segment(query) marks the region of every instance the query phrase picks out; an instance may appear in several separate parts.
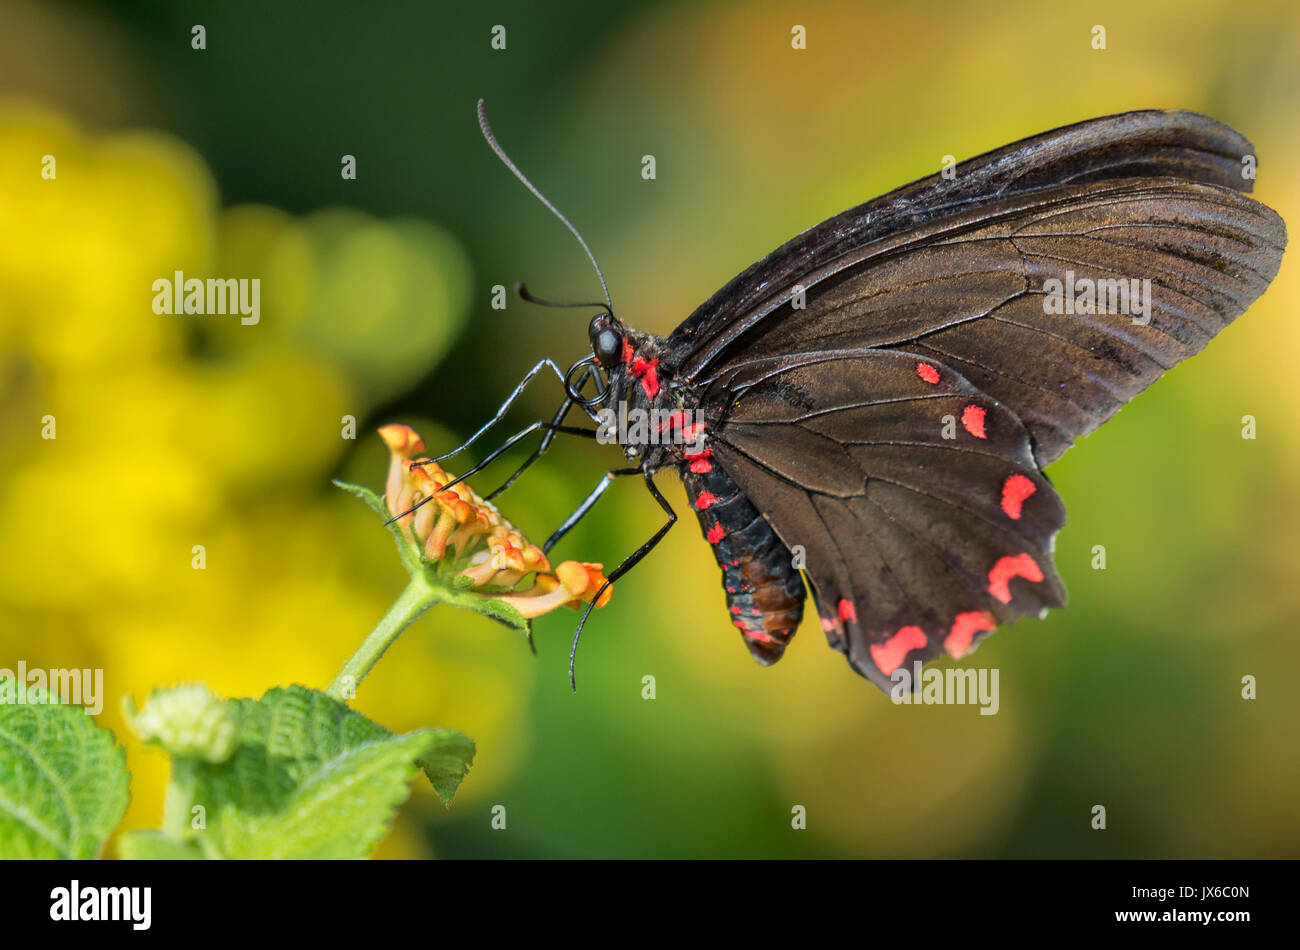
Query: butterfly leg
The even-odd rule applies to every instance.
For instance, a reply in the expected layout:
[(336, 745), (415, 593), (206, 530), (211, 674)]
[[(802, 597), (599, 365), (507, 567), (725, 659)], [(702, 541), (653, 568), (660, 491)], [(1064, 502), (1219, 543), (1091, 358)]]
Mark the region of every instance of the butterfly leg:
[(678, 515), (654, 484), (653, 475), (648, 472), (642, 472), (649, 492), (668, 516), (668, 521), (646, 542), (630, 555), (613, 571), (609, 575), (588, 604), (581, 618), (572, 643), (569, 668), (571, 688), (576, 693), (575, 663), (577, 647), (582, 630), (593, 608), (611, 585), (629, 571), (647, 555), (663, 538), (677, 521)]
[[(544, 358), (528, 371), (513, 391), (499, 407), (494, 416), (458, 447), (436, 457), (432, 461), (439, 462), (465, 450), (482, 436), (485, 432), (502, 419), (527, 386), (543, 369), (549, 368), (563, 384), (566, 376), (550, 358)], [(585, 376), (578, 384), (585, 384)], [(594, 422), (599, 420), (590, 413)]]
[(608, 489), (614, 478), (641, 473), (641, 468), (627, 468), (607, 472), (600, 481), (579, 506), (552, 534), (543, 546), (543, 552), (548, 554), (558, 541), (587, 514), (602, 494)]
[[(534, 451), (506, 480), (503, 484), (486, 496), (485, 500), (491, 501), (510, 487), (520, 475), (546, 452), (557, 433), (557, 429), (549, 429), (540, 444)], [(574, 397), (566, 395), (565, 399), (555, 414), (552, 419), (552, 426), (560, 426), (575, 403)], [(591, 372), (590, 368), (579, 378), (576, 388), (579, 393)]]

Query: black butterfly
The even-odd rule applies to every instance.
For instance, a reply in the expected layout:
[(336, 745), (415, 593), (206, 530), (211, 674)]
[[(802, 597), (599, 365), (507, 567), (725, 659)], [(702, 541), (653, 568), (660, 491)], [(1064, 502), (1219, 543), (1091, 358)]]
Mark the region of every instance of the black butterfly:
[[(621, 439), (635, 467), (610, 473), (547, 543), (546, 551), (587, 512), (615, 475), (640, 474), (670, 521), (609, 576), (614, 581), (652, 549), (677, 519), (651, 478), (660, 468), (676, 468), (722, 571), (727, 605), (749, 651), (764, 666), (779, 660), (802, 617), (807, 577), (827, 639), (857, 671), (888, 692), (895, 669), (945, 653), (962, 657), (999, 624), (1065, 604), (1066, 592), (1053, 564), (1053, 539), (1065, 520), (1065, 508), (1042, 470), (1175, 364), (1197, 352), (1263, 292), (1278, 270), (1287, 234), (1277, 213), (1248, 197), (1255, 160), (1251, 143), (1225, 125), (1189, 111), (1138, 111), (1078, 123), (1011, 144), (842, 213), (804, 232), (731, 280), (665, 339), (625, 327), (607, 297), (590, 323), (592, 354), (565, 373), (567, 398), (551, 423), (535, 423), (487, 460), (533, 430), (549, 430), (524, 469), (564, 430), (563, 417), (575, 403), (601, 423), (636, 417), (650, 421)], [(480, 102), (480, 124), (499, 157), (587, 244), (507, 159), (492, 135)], [(544, 359), (503, 406), (496, 420), (541, 367), (559, 368)], [(592, 379), (600, 389), (592, 398), (581, 394)]]

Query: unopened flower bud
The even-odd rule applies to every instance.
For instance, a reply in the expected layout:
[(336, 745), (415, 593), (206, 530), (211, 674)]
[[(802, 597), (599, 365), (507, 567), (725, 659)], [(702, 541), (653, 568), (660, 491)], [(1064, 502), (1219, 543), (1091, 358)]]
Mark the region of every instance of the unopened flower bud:
[(223, 762), (232, 754), (236, 744), (237, 728), (235, 717), (229, 706), (202, 683), (188, 683), (153, 691), (142, 712), (134, 713), (128, 708), (129, 722), (142, 740), (157, 744), (174, 757), (199, 759), (211, 763)]

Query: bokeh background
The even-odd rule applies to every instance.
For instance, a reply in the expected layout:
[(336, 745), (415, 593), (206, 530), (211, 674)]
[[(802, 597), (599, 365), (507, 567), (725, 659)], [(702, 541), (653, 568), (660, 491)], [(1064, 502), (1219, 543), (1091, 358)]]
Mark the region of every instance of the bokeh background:
[[(599, 290), (575, 242), (491, 157), (473, 118), (482, 95), (506, 149), (583, 231), (601, 260), (623, 319), (664, 334), (733, 274), (806, 226), (899, 184), (1022, 136), (1095, 115), (1151, 106), (1199, 109), (1244, 131), (1261, 157), (1256, 196), (1300, 223), (1300, 10), (1291, 0), (969, 4), (788, 2), (378, 4), (283, 2), (0, 4), (0, 666), (105, 668), (105, 723), (126, 740), (134, 784), (128, 827), (159, 826), (167, 760), (124, 735), (119, 698), (198, 678), (226, 695), (256, 695), (276, 684), (324, 685), (404, 584), (389, 535), (331, 477), (382, 485), (385, 460), (374, 426), (402, 420), (448, 448), (473, 429), (541, 355), (566, 365), (587, 350), (583, 312), (489, 307), (491, 287), (524, 279), (543, 297), (590, 300)], [(572, 613), (538, 621), (539, 658), (504, 627), (442, 608), (414, 624), (360, 689), (356, 706), (392, 729), (453, 725), (478, 740), (479, 759), (450, 811), (420, 787), (378, 855), (576, 857), (1275, 857), (1300, 855), (1298, 716), (1300, 389), (1296, 384), (1300, 281), (1293, 249), (1270, 292), (1232, 328), (1050, 469), (1071, 513), (1056, 551), (1071, 607), (998, 633), (970, 662), (1001, 669), (1001, 710), (892, 706), (827, 647), (813, 617), (778, 667), (758, 669), (727, 620), (712, 557), (689, 516), (587, 627), (573, 696), (565, 672)], [(618, 458), (609, 447), (562, 443), (501, 500), (504, 512), (539, 542)], [(154, 315), (151, 282), (174, 272), (262, 278), (262, 321)], [(633, 481), (617, 486), (556, 554), (614, 564), (658, 526), (660, 510)], [(558, 404), (558, 384), (540, 382), (510, 417), (517, 428)], [(40, 180), (42, 155), (57, 156), (57, 181)], [(1092, 805), (1108, 807), (1107, 831), (1090, 829)], [(792, 25), (807, 27), (808, 50), (791, 50)], [(1240, 698), (1242, 676), (1258, 676), (1258, 699)], [(357, 156), (357, 180), (341, 179), (342, 155)], [(492, 806), (507, 806), (507, 829), (491, 830)], [(207, 50), (191, 49), (192, 25), (206, 26)], [(506, 26), (506, 50), (489, 48), (493, 25)], [(807, 808), (807, 831), (791, 830), (793, 806)], [(1258, 439), (1241, 438), (1242, 416), (1257, 417)], [(1107, 570), (1090, 567), (1094, 544), (1108, 549)], [(657, 179), (641, 179), (644, 154), (656, 156)], [(57, 418), (57, 439), (41, 439), (43, 416)], [(1107, 49), (1092, 49), (1092, 26), (1106, 27)], [(206, 571), (190, 566), (196, 544), (207, 548)], [(680, 504), (681, 485), (665, 474), (661, 487)], [(656, 677), (657, 699), (641, 698), (645, 675)]]

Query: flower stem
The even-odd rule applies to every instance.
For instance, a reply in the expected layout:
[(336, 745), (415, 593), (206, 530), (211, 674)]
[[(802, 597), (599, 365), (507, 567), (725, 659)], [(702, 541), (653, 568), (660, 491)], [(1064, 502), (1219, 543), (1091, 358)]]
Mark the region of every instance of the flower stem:
[(430, 583), (421, 572), (413, 575), (408, 585), (354, 654), (349, 658), (326, 691), (333, 698), (346, 702), (354, 695), (356, 688), (404, 629), (429, 608), (441, 600), (444, 592)]
[(172, 773), (164, 802), (164, 827), (167, 833), (177, 840), (182, 840), (188, 833), (191, 826), (192, 810), (197, 782), (197, 767), (196, 760), (175, 755), (172, 759)]

